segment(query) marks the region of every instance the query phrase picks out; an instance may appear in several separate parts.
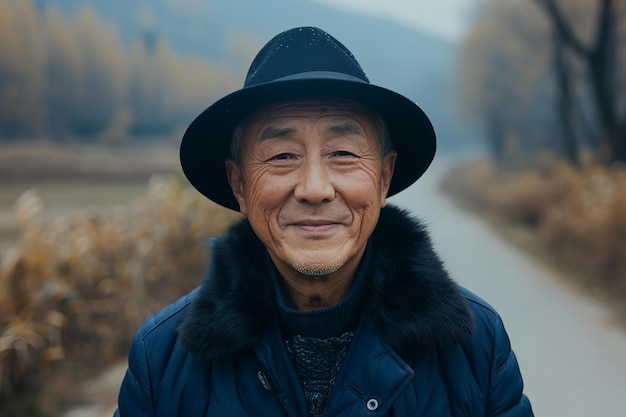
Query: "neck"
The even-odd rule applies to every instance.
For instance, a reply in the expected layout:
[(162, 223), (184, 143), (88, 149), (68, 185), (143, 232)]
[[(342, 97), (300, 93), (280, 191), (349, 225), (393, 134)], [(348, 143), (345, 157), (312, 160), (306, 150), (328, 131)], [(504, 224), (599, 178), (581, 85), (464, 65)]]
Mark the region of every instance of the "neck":
[(271, 255), (272, 260), (284, 282), (293, 303), (297, 310), (306, 311), (319, 309), (329, 307), (336, 304), (349, 292), (364, 251), (362, 251), (359, 255), (351, 259), (338, 270), (330, 274), (318, 276), (307, 275), (297, 271), (291, 267), (277, 260)]
[(348, 292), (353, 281), (354, 275), (341, 279), (334, 279), (329, 275), (319, 277), (303, 276), (299, 279), (294, 280), (290, 279), (285, 279), (285, 284), (296, 309), (303, 311), (314, 310), (332, 306), (338, 303)]

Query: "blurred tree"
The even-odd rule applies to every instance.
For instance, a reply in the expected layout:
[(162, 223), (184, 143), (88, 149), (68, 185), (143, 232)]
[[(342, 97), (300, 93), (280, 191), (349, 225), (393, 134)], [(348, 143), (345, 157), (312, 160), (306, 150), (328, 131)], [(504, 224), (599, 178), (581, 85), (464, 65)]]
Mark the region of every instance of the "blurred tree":
[(72, 129), (76, 134), (93, 137), (101, 133), (114, 121), (123, 102), (127, 86), (126, 59), (125, 52), (118, 34), (115, 28), (98, 20), (96, 13), (91, 7), (86, 7), (80, 11), (75, 21), (75, 35), (79, 42), (80, 70), (80, 77), (74, 81), (74, 87), (77, 91), (79, 105), (73, 117)]
[[(165, 134), (173, 132), (183, 124), (188, 124), (193, 116), (199, 113), (209, 104), (229, 91), (235, 90), (243, 76), (229, 65), (218, 66), (196, 57), (178, 57), (168, 43), (163, 39), (158, 39), (155, 45), (147, 45), (143, 38), (135, 42), (131, 48), (129, 63), (130, 69), (129, 106), (134, 117), (131, 128), (132, 133), (143, 136), (157, 134)], [(251, 61), (253, 54), (249, 50), (250, 38), (237, 36), (231, 44), (233, 59)]]
[[(556, 42), (560, 49), (567, 45), (586, 65), (589, 82), (595, 105), (595, 112), (605, 143), (605, 158), (607, 162), (618, 161), (626, 161), (626, 106), (624, 106), (623, 91), (624, 84), (619, 83), (624, 80), (619, 71), (619, 48), (623, 46), (626, 40), (619, 37), (619, 23), (626, 24), (623, 2), (618, 2), (611, 0), (596, 0), (596, 12), (590, 14), (594, 20), (594, 32), (590, 40), (586, 42), (583, 36), (575, 31), (579, 21), (568, 20), (563, 11), (563, 5), (558, 4), (555, 0), (535, 0), (542, 8), (550, 19), (556, 34)], [(565, 83), (559, 86), (562, 90), (568, 88)], [(570, 91), (564, 91), (564, 96), (568, 95)], [(571, 2), (566, 4), (571, 7)]]
[(536, 4), (518, 0), (484, 0), (473, 29), (465, 42), (460, 68), (465, 91), (464, 104), (466, 113), (482, 121), (497, 159), (502, 159), (510, 150), (510, 138), (524, 138), (512, 150), (529, 154), (546, 149), (558, 152), (575, 165), (579, 164), (582, 146), (593, 149), (607, 162), (626, 159), (626, 72), (618, 69), (626, 63), (626, 2), (607, 0), (535, 0)]
[(122, 122), (128, 118), (125, 114), (124, 105), (128, 80), (126, 58), (126, 53), (114, 28), (99, 22), (93, 9), (86, 8), (81, 11), (73, 22), (66, 22), (55, 8), (50, 8), (44, 18), (45, 38), (48, 55), (46, 64), (47, 84), (47, 104), (48, 112), (47, 133), (56, 140), (79, 134), (82, 140), (98, 140), (103, 134), (108, 142), (118, 142), (124, 138), (111, 138), (112, 131), (123, 136)]
[(48, 58), (46, 66), (47, 80), (46, 104), (48, 109), (48, 133), (52, 138), (59, 140), (68, 136), (72, 131), (76, 114), (81, 110), (80, 90), (77, 86), (81, 84), (85, 75), (78, 36), (77, 36), (73, 27), (63, 20), (57, 9), (50, 9), (45, 18), (45, 27), (48, 34), (45, 39), (48, 52)]
[(491, 0), (484, 2), (476, 24), (463, 45), (459, 68), (463, 97), (463, 108), (467, 118), (480, 121), (495, 159), (501, 162), (509, 162), (545, 148), (559, 151), (563, 145), (553, 133), (555, 124), (554, 103), (554, 90), (548, 69), (550, 65), (550, 54), (543, 37), (548, 23), (539, 12), (517, 1)]
[(0, 136), (21, 137), (41, 135), (45, 131), (46, 107), (43, 98), (46, 84), (45, 80), (44, 65), (46, 57), (46, 52), (42, 40), (42, 29), (39, 24), (39, 13), (30, 1), (16, 1), (6, 0), (0, 2), (0, 71)]
[(161, 35), (155, 22), (144, 24), (136, 42), (128, 47), (123, 44), (116, 27), (102, 21), (91, 6), (84, 6), (73, 19), (64, 18), (54, 6), (44, 7), (35, 0), (0, 0), (0, 141), (18, 138), (47, 137), (59, 141), (69, 138), (85, 141), (101, 141), (111, 144), (120, 144), (129, 141), (132, 134), (149, 137), (167, 135), (188, 124), (193, 116), (220, 96), (238, 87), (241, 75), (240, 62), (250, 62), (259, 42), (244, 33), (236, 36), (230, 41), (227, 63), (216, 65), (197, 57), (183, 57), (177, 54)]
[(555, 74), (557, 85), (559, 92), (558, 104), (559, 108), (559, 115), (561, 119), (562, 133), (564, 141), (566, 154), (571, 163), (576, 166), (580, 166), (580, 159), (578, 145), (575, 130), (576, 120), (575, 122), (574, 96), (568, 56), (567, 50), (558, 36), (554, 43), (554, 60)]

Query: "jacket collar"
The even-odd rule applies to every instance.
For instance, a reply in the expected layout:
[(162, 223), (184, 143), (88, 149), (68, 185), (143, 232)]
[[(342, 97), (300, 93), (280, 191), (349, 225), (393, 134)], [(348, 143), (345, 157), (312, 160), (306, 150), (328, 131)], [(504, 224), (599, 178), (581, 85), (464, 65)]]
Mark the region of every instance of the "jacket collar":
[[(366, 309), (382, 339), (400, 354), (418, 349), (461, 343), (473, 333), (473, 320), (468, 307), (456, 284), (450, 279), (432, 245), (424, 226), (406, 212), (393, 206), (382, 209), (379, 221), (371, 239), (374, 248), (371, 270), (370, 287), (367, 292)], [(252, 348), (259, 342), (270, 320), (277, 318), (275, 294), (265, 266), (266, 250), (249, 225), (245, 219), (234, 225), (224, 236), (213, 240), (212, 257), (206, 277), (179, 329), (181, 345), (188, 351), (200, 355), (208, 361)]]

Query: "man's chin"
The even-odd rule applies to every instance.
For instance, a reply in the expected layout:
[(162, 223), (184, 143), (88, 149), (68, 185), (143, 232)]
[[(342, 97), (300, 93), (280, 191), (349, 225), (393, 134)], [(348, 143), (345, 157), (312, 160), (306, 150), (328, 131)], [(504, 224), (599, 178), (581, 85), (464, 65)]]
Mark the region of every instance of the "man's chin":
[(331, 263), (327, 262), (319, 263), (313, 262), (295, 263), (291, 265), (292, 268), (301, 274), (306, 276), (315, 277), (327, 276), (336, 272), (342, 268), (345, 265), (346, 261)]

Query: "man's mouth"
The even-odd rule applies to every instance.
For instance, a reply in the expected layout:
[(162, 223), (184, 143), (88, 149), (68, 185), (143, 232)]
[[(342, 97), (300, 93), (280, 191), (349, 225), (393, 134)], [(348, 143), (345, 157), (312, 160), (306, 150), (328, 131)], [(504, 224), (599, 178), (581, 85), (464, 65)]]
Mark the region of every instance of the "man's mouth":
[(299, 221), (292, 223), (292, 225), (305, 231), (310, 232), (324, 232), (332, 229), (341, 223), (335, 221), (329, 220), (315, 219), (317, 220), (309, 220)]

